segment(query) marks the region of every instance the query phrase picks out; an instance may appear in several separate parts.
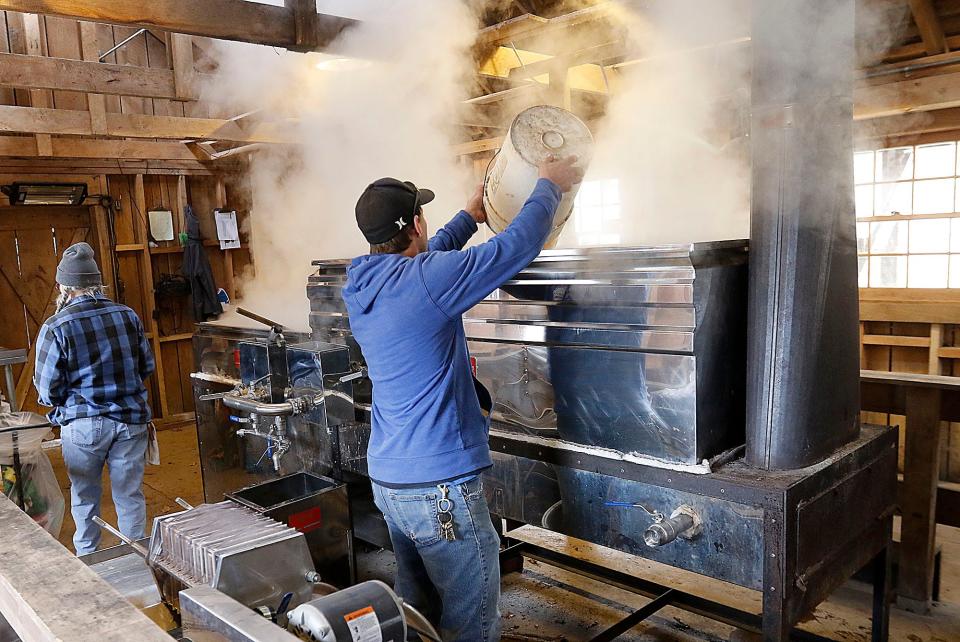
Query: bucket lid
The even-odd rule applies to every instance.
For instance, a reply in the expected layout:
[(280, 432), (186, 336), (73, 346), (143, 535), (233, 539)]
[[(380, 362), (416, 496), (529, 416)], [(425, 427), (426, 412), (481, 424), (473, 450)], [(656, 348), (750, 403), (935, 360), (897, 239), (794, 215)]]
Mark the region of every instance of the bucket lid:
[(549, 105), (542, 105), (527, 108), (515, 118), (510, 128), (510, 139), (513, 146), (525, 161), (535, 166), (540, 164), (551, 154), (558, 157), (565, 157), (572, 154), (578, 156), (578, 165), (585, 167), (591, 159), (593, 148), (593, 138), (589, 129), (579, 118), (569, 111)]

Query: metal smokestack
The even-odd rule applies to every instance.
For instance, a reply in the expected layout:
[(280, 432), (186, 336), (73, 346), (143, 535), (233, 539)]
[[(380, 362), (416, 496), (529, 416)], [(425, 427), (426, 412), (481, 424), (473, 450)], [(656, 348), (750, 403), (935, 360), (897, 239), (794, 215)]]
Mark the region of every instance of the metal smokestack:
[(859, 435), (858, 283), (853, 195), (852, 126), (854, 51), (854, 0), (754, 0), (752, 38), (752, 168), (747, 405), (747, 461), (754, 466), (770, 470), (799, 468), (819, 462)]

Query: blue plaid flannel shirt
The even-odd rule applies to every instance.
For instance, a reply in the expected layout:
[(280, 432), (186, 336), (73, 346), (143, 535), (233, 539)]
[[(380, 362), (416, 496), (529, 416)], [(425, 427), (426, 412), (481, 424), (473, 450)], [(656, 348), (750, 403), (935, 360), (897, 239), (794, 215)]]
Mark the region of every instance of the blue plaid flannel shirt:
[(103, 416), (122, 423), (145, 424), (152, 420), (144, 380), (155, 371), (155, 362), (140, 319), (134, 311), (101, 295), (77, 297), (41, 326), (37, 340), (34, 382), (41, 404), (54, 408), (47, 416), (55, 424), (64, 425), (77, 418)]

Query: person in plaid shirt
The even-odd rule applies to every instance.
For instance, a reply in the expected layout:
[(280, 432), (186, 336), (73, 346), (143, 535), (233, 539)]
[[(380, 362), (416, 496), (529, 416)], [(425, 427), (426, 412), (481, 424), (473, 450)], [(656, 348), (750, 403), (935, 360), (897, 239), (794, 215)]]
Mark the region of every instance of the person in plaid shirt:
[(55, 314), (41, 326), (37, 340), (34, 382), (42, 405), (53, 407), (47, 418), (61, 427), (62, 451), (71, 485), (71, 510), (76, 526), (74, 541), (77, 556), (95, 552), (100, 539), (100, 528), (92, 521), (100, 512), (102, 470), (105, 463), (109, 466), (111, 488), (121, 532), (134, 541), (145, 536), (146, 509), (142, 486), (151, 415), (144, 380), (155, 371), (155, 363), (141, 321), (133, 310), (110, 300), (104, 295), (101, 275), (91, 247), (86, 243), (78, 243), (65, 250), (55, 276), (60, 289)]

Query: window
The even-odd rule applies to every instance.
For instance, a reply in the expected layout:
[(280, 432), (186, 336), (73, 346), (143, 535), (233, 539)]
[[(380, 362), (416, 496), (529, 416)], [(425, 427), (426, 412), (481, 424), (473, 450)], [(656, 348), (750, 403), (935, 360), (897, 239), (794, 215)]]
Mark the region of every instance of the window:
[(575, 199), (572, 217), (577, 244), (581, 246), (594, 246), (615, 245), (621, 242), (620, 226), (621, 216), (621, 201), (619, 181), (615, 179), (583, 181)]
[(960, 204), (958, 144), (953, 142), (930, 144), (860, 152), (854, 154), (856, 219), (860, 287), (960, 288)]

